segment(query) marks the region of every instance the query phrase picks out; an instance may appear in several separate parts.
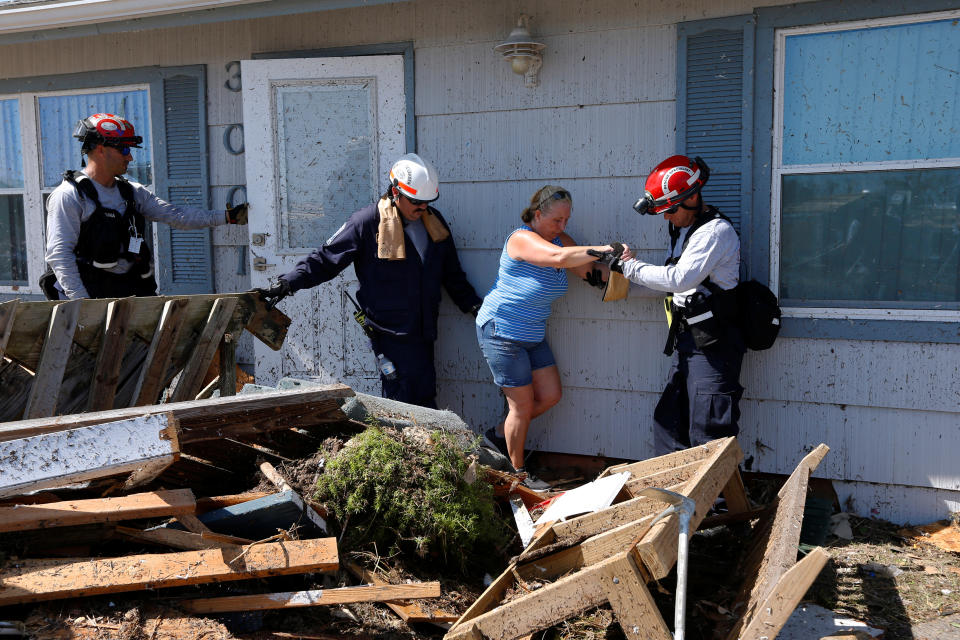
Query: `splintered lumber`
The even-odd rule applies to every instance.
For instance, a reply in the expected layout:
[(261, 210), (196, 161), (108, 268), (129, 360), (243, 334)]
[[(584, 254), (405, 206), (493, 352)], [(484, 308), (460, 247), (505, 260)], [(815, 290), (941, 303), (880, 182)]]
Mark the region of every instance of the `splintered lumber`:
[(72, 300), (58, 304), (53, 308), (36, 373), (24, 413), (25, 418), (32, 418), (54, 414), (59, 391), (70, 354), (74, 333), (77, 327), (82, 300)]
[[(732, 476), (738, 473), (738, 464), (744, 457), (735, 437), (722, 440), (721, 446), (708, 458), (701, 463), (700, 469), (686, 484), (682, 493), (696, 502), (696, 508), (690, 522), (690, 530), (694, 532)], [(653, 578), (662, 579), (668, 574), (676, 561), (679, 535), (679, 517), (670, 517), (660, 521), (648, 532), (637, 546), (637, 551)]]
[[(565, 577), (487, 612), (468, 618), (469, 611), (446, 633), (445, 640), (471, 640), (475, 638), (495, 638), (499, 640), (511, 640), (553, 625), (607, 602), (607, 593), (611, 580), (604, 581), (604, 576), (610, 576), (612, 571), (627, 588), (646, 591), (646, 584), (627, 582), (634, 579), (635, 573), (619, 571), (625, 562), (630, 562), (634, 568), (638, 568), (639, 561), (633, 551), (627, 551), (573, 574)], [(632, 621), (642, 617), (653, 625), (653, 617), (637, 612), (630, 616), (631, 627), (624, 630), (628, 638), (639, 637), (632, 632)], [(625, 602), (620, 600), (618, 606)]]
[(648, 640), (672, 640), (673, 637), (661, 615), (657, 606), (646, 586), (646, 577), (630, 554), (626, 553), (618, 556), (612, 562), (605, 564), (599, 577), (606, 593), (610, 605), (618, 622), (627, 638), (642, 637)]
[(171, 398), (173, 402), (189, 400), (195, 397), (202, 386), (202, 379), (209, 367), (215, 353), (237, 306), (237, 300), (230, 298), (221, 298), (214, 301), (205, 325), (200, 335), (191, 350), (192, 354), (181, 373)]
[(131, 298), (112, 300), (108, 305), (104, 327), (104, 332), (97, 358), (90, 386), (86, 411), (99, 411), (113, 408), (113, 403), (119, 381), (121, 366), (127, 343), (127, 330), (133, 303)]
[(296, 506), (300, 508), (303, 515), (319, 529), (323, 533), (327, 533), (328, 529), (327, 524), (323, 517), (315, 511), (313, 507), (305, 503), (301, 496), (296, 492), (276, 469), (268, 462), (264, 462), (260, 465), (260, 469), (264, 476), (282, 492), (290, 492), (290, 498)]
[(174, 462), (179, 454), (177, 435), (177, 420), (169, 415), (159, 413), (133, 418), (0, 442), (0, 497), (87, 480), (137, 471), (140, 467), (161, 461)]
[(177, 549), (191, 550), (212, 549), (231, 549), (237, 554), (243, 545), (252, 544), (252, 540), (219, 534), (208, 531), (199, 533), (169, 528), (159, 528), (147, 530), (119, 526), (115, 528), (114, 533), (122, 537), (132, 540), (165, 546)]
[(19, 303), (19, 299), (15, 299), (7, 302), (0, 303), (0, 361), (1, 363), (6, 352), (8, 342), (14, 326), (14, 319)]
[[(780, 628), (756, 622), (760, 618), (776, 622), (778, 618), (770, 613), (771, 598), (791, 586), (786, 583), (804, 578), (806, 584), (796, 583), (792, 587), (802, 588), (798, 600), (813, 581), (823, 565), (812, 559), (801, 569), (794, 571), (810, 473), (817, 467), (829, 450), (825, 444), (821, 444), (803, 458), (778, 493), (777, 500), (770, 506), (767, 516), (755, 527), (758, 532), (743, 564), (745, 579), (736, 601), (738, 609), (743, 611), (743, 615), (736, 623), (727, 636), (728, 640), (767, 637), (772, 640)], [(745, 635), (745, 629), (754, 629), (753, 635)], [(811, 553), (806, 559), (818, 557)], [(794, 576), (788, 577), (792, 570)], [(785, 616), (780, 625), (787, 620)]]
[(180, 422), (182, 444), (203, 440), (212, 440), (226, 437), (241, 436), (300, 426), (311, 426), (319, 423), (346, 420), (339, 408), (341, 399), (355, 395), (350, 387), (340, 384), (331, 384), (296, 390), (282, 391), (137, 407), (13, 422), (0, 425), (0, 441), (65, 430), (90, 425), (129, 419), (144, 415), (165, 412), (171, 412)]
[(179, 336), (186, 323), (186, 309), (189, 302), (185, 299), (172, 299), (165, 302), (157, 325), (154, 331), (146, 357), (142, 365), (133, 394), (132, 406), (150, 405), (155, 403), (166, 381), (165, 377), (169, 368), (173, 353), (173, 349), (179, 340)]
[(0, 606), (23, 603), (146, 589), (153, 589), (320, 571), (331, 572), (339, 569), (335, 538), (318, 539), (259, 544), (248, 547), (246, 553), (232, 563), (233, 557), (221, 550), (207, 550), (141, 555), (83, 561), (26, 560), (4, 569), (0, 574)]
[[(458, 615), (442, 611), (426, 612), (416, 602), (401, 602), (406, 598), (413, 598), (413, 596), (406, 596), (397, 599), (387, 600), (383, 603), (393, 611), (406, 623), (410, 624), (426, 622), (438, 623), (455, 622), (459, 617)], [(374, 573), (365, 569), (354, 563), (347, 563), (344, 567), (359, 579), (379, 587), (387, 587), (394, 586)]]
[(782, 575), (749, 618), (744, 618), (745, 624), (737, 637), (743, 640), (774, 640), (830, 557), (822, 548), (817, 547)]
[(337, 588), (224, 597), (192, 599), (180, 601), (178, 605), (187, 611), (200, 614), (263, 610), (344, 604), (363, 602), (381, 602), (395, 600), (431, 598), (439, 597), (441, 593), (440, 582), (430, 582), (396, 585), (366, 585)]
[(194, 513), (196, 503), (192, 490), (186, 489), (136, 494), (120, 497), (10, 506), (0, 507), (0, 532), (70, 526), (94, 523), (105, 523), (144, 518), (175, 516)]

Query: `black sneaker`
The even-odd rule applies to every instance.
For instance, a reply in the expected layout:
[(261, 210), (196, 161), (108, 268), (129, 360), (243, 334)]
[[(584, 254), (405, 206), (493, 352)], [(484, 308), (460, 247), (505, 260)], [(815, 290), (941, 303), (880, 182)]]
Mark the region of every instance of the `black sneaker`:
[(551, 485), (544, 481), (538, 478), (533, 474), (527, 471), (522, 467), (516, 470), (518, 474), (526, 474), (526, 479), (521, 483), (526, 487), (535, 491), (547, 491), (551, 489)]
[(509, 455), (507, 447), (506, 437), (498, 436), (495, 431), (496, 428), (492, 427), (485, 431), (484, 435), (497, 449), (503, 455), (509, 458)]

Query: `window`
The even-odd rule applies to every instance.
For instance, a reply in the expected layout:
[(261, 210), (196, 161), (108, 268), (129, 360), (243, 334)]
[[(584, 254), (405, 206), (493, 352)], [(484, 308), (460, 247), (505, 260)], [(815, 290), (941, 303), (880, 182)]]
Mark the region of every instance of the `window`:
[(2, 128), (0, 135), (0, 285), (25, 285), (27, 281), (27, 246), (24, 222), (24, 175), (22, 159), (23, 155), (20, 139), (20, 126), (19, 103), (17, 99), (0, 99), (0, 124)]
[(60, 184), (63, 172), (68, 169), (79, 169), (81, 160), (79, 141), (73, 135), (77, 121), (96, 112), (115, 113), (130, 120), (144, 140), (142, 149), (135, 150), (128, 177), (149, 187), (154, 184), (149, 89), (144, 85), (61, 92), (21, 93), (16, 96), (0, 99), (0, 116), (3, 128), (0, 138), (0, 294), (35, 290), (37, 281), (46, 267), (43, 259), (46, 197)]
[(947, 321), (960, 319), (960, 22), (960, 12), (940, 13), (776, 30), (774, 57), (774, 110), (771, 185), (770, 278), (790, 316), (801, 317)]

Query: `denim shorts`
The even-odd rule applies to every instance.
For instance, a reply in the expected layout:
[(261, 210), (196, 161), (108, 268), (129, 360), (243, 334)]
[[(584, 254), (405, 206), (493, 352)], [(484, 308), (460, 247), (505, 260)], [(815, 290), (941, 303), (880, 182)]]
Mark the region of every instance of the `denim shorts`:
[(493, 375), (495, 384), (500, 387), (520, 387), (532, 384), (532, 371), (555, 365), (555, 360), (549, 345), (545, 339), (539, 342), (522, 342), (495, 336), (495, 320), (491, 319), (476, 329), (480, 347)]

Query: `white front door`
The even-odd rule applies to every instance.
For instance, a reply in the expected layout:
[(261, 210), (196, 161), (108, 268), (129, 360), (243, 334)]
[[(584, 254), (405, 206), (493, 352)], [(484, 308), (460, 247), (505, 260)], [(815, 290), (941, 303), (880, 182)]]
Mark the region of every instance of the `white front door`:
[[(357, 57), (242, 61), (244, 139), (248, 201), (252, 286), (264, 287), (333, 235), (353, 212), (374, 202), (386, 186), (389, 167), (405, 150), (405, 104), (402, 56), (365, 56)], [(353, 308), (344, 291), (355, 297), (356, 279), (352, 265), (335, 279), (287, 298), (277, 306), (293, 320), (282, 350), (276, 353), (257, 341), (255, 347), (257, 384), (273, 385), (282, 376), (309, 376), (325, 383), (342, 381), (358, 391), (375, 392), (380, 388), (373, 356), (360, 327), (353, 321)]]

